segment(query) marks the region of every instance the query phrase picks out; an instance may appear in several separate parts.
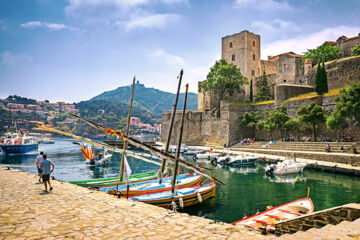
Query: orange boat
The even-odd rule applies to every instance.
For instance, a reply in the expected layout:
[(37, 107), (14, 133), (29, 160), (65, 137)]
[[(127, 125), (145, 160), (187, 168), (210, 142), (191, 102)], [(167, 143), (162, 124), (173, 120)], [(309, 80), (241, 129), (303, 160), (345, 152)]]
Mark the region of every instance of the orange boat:
[(314, 211), (314, 207), (312, 202), (310, 198), (299, 199), (276, 207), (271, 208), (265, 211), (249, 217), (244, 218), (233, 223), (233, 225), (242, 225), (249, 228), (256, 230), (263, 231), (267, 231), (271, 232), (275, 231), (275, 225), (279, 222), (285, 220), (293, 219), (294, 218), (312, 213)]

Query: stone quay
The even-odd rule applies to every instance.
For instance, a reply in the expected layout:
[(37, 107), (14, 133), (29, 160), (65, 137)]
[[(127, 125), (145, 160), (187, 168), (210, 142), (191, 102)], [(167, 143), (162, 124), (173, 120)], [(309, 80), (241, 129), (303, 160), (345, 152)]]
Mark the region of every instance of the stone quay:
[(44, 185), (38, 183), (38, 176), (17, 170), (0, 167), (0, 240), (5, 239), (114, 239), (193, 239), (265, 239), (266, 236), (224, 223), (215, 222), (210, 220), (182, 213), (174, 213), (162, 208), (138, 202), (129, 201), (123, 198), (119, 199), (99, 191), (91, 190), (64, 182), (52, 180), (53, 191), (49, 193), (43, 193)]

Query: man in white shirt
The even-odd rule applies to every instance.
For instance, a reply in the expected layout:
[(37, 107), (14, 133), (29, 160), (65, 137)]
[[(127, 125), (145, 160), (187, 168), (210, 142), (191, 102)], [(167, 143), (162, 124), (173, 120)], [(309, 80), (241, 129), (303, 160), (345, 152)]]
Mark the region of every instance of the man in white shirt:
[(36, 162), (36, 166), (38, 170), (39, 176), (39, 180), (37, 181), (41, 182), (42, 175), (41, 162), (43, 161), (43, 157), (44, 153), (42, 152), (39, 153), (41, 154), (37, 157)]

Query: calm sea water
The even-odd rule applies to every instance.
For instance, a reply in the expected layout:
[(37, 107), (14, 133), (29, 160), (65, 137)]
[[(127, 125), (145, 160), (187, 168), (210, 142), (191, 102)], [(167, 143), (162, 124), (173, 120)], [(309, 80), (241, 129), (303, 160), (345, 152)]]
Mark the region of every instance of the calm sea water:
[[(307, 186), (311, 188), (310, 196), (314, 204), (315, 210), (320, 210), (348, 203), (356, 202), (360, 203), (360, 178), (344, 175), (323, 172), (305, 169), (305, 173), (285, 176), (266, 177), (264, 169), (266, 165), (261, 163), (257, 163), (253, 167), (240, 167), (234, 168), (214, 166), (210, 164), (205, 165), (214, 169), (210, 175), (214, 174), (227, 185), (223, 186), (217, 185), (216, 198), (205, 201), (199, 205), (188, 208), (184, 211), (190, 214), (216, 220), (224, 221), (229, 223), (240, 219), (245, 215), (249, 216), (255, 214), (256, 212), (265, 210), (268, 205), (276, 206), (300, 198), (306, 197), (307, 191)], [(56, 140), (55, 144), (39, 146), (39, 151), (44, 151), (55, 164), (54, 176), (58, 179), (66, 181), (117, 176), (119, 169), (119, 163), (122, 155), (114, 154), (110, 162), (107, 166), (102, 166), (90, 167), (86, 165), (79, 146), (72, 143), (72, 140)], [(0, 165), (4, 165), (32, 173), (38, 173), (35, 164), (35, 160), (37, 153), (20, 156), (3, 156), (0, 161)], [(133, 173), (138, 173), (150, 171), (157, 171), (159, 167), (153, 164), (130, 158), (128, 158)], [(299, 177), (299, 181), (296, 181), (296, 177)], [(192, 159), (187, 160), (194, 163)]]

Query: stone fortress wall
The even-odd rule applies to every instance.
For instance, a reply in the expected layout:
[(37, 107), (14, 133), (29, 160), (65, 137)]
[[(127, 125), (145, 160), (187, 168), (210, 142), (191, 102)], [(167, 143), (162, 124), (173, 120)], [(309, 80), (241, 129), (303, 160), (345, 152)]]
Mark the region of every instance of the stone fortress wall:
[[(276, 56), (269, 56), (267, 60), (260, 60), (260, 36), (247, 31), (224, 37), (222, 41), (222, 57), (229, 62), (234, 62), (248, 79), (253, 79), (254, 97), (257, 90), (257, 85), (260, 80), (264, 69), (275, 98), (274, 102), (263, 104), (244, 104), (240, 101), (248, 98), (249, 86), (245, 86), (245, 94), (226, 95), (221, 102), (219, 119), (211, 114), (211, 110), (217, 107), (219, 96), (210, 91), (198, 91), (198, 111), (187, 111), (186, 115), (183, 139), (184, 144), (216, 145), (221, 146), (235, 144), (244, 138), (253, 135), (250, 129), (246, 130), (239, 128), (239, 117), (250, 111), (259, 111), (261, 114), (271, 110), (285, 102), (289, 116), (297, 117), (296, 111), (300, 107), (314, 102), (322, 106), (325, 111), (335, 110), (335, 102), (336, 96), (321, 96), (297, 100), (287, 100), (293, 97), (314, 91), (313, 87), (315, 79), (316, 67), (311, 67), (311, 62), (306, 62), (302, 67), (302, 56), (291, 52), (284, 53)], [(355, 81), (360, 81), (360, 56), (351, 56), (346, 58), (338, 59), (325, 64), (328, 80), (329, 90), (341, 88)], [(166, 143), (171, 114), (170, 110), (162, 114), (162, 123), (161, 140)], [(171, 140), (174, 144), (177, 140), (180, 127), (181, 112), (177, 111), (175, 123)], [(267, 132), (256, 131), (256, 138), (260, 140), (269, 137)], [(280, 139), (280, 133), (275, 132), (270, 136), (274, 139)], [(360, 134), (354, 132), (354, 139), (360, 138)], [(352, 37), (353, 42), (358, 41)], [(356, 130), (350, 127), (351, 131)]]

